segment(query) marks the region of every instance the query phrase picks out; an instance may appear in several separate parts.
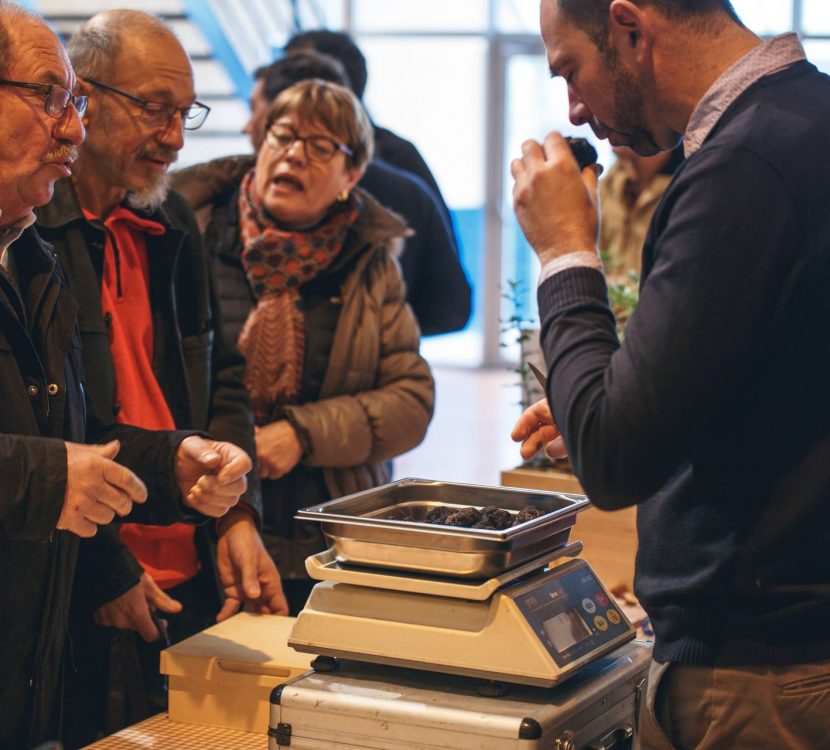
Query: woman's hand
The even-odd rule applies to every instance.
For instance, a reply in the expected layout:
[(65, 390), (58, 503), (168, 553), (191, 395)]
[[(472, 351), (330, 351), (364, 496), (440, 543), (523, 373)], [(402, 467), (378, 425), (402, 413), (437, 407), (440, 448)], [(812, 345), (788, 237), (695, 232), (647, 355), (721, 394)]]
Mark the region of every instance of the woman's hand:
[(257, 427), (255, 435), (257, 458), (259, 469), (260, 477), (264, 479), (278, 479), (292, 470), (302, 457), (303, 450), (294, 427), (286, 420), (280, 420), (261, 427)]

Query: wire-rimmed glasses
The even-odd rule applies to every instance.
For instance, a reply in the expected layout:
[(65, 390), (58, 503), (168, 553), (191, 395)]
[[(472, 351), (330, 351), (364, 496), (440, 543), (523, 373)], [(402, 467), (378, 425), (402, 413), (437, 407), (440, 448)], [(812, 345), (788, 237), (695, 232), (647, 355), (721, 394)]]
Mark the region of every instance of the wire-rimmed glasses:
[(210, 107), (197, 101), (186, 107), (181, 107), (165, 102), (146, 100), (95, 79), (85, 78), (84, 80), (97, 87), (124, 97), (139, 106), (146, 121), (152, 126), (158, 125), (169, 122), (178, 111), (182, 119), (184, 130), (196, 130), (203, 125), (210, 111)]
[(88, 105), (88, 97), (84, 95), (73, 95), (71, 91), (62, 86), (55, 84), (44, 84), (5, 80), (0, 80), (0, 86), (18, 87), (37, 91), (44, 99), (45, 112), (52, 118), (61, 118), (71, 103), (80, 117), (84, 115)]

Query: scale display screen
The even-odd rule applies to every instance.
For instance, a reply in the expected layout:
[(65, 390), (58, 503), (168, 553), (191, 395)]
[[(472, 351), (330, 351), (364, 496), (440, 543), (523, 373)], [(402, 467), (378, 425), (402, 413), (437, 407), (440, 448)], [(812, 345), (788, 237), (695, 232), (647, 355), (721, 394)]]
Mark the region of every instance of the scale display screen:
[(543, 622), (542, 626), (554, 647), (558, 652), (563, 652), (580, 641), (590, 636), (592, 632), (576, 609), (569, 609)]
[(584, 561), (576, 560), (549, 571), (533, 581), (520, 583), (509, 595), (559, 667), (563, 667), (613, 642), (623, 640), (633, 632), (630, 625)]

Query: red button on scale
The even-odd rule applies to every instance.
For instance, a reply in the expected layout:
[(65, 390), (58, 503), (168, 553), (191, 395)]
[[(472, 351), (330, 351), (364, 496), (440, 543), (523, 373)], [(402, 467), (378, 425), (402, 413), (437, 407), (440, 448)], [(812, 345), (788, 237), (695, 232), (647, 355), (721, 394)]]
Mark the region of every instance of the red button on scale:
[(595, 593), (594, 598), (598, 605), (602, 607), (606, 607), (609, 603), (608, 599), (604, 593), (600, 591)]

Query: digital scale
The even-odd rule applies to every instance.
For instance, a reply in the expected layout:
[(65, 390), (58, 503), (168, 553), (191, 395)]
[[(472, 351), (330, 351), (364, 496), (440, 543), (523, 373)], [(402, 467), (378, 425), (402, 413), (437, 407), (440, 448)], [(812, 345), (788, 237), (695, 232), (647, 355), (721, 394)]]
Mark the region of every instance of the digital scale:
[[(287, 641), (296, 651), (317, 654), (314, 674), (276, 689), (272, 698), (271, 746), (413, 748), (490, 747), (490, 713), (499, 714), (500, 739), (492, 747), (547, 748), (555, 745), (521, 741), (531, 725), (539, 743), (567, 731), (571, 740), (556, 748), (634, 748), (637, 708), (650, 657), (648, 645), (633, 642), (637, 633), (585, 560), (575, 559), (583, 545), (568, 540), (578, 512), (591, 505), (584, 496), (407, 479), (299, 511), (297, 518), (319, 522), (331, 548), (305, 561), (309, 576), (318, 580)], [(425, 522), (434, 507), (499, 507), (514, 515), (531, 504), (544, 514), (502, 530), (458, 527)], [(578, 744), (576, 730), (558, 726), (570, 716), (587, 738), (611, 736), (606, 744)], [(435, 728), (435, 746), (425, 741), (427, 727)], [(320, 719), (329, 708), (339, 719)], [(505, 742), (515, 734), (516, 745)], [(381, 702), (366, 701), (371, 694)], [(448, 744), (451, 734), (459, 744)]]
[(555, 557), (543, 556), (481, 583), (355, 569), (337, 563), (330, 551), (314, 557), (307, 564), (310, 575), (322, 582), (316, 585), (289, 638), (288, 645), (302, 652), (547, 687), (552, 687), (593, 660), (635, 638), (635, 630), (584, 560), (562, 560), (580, 553), (581, 543), (565, 546)]

